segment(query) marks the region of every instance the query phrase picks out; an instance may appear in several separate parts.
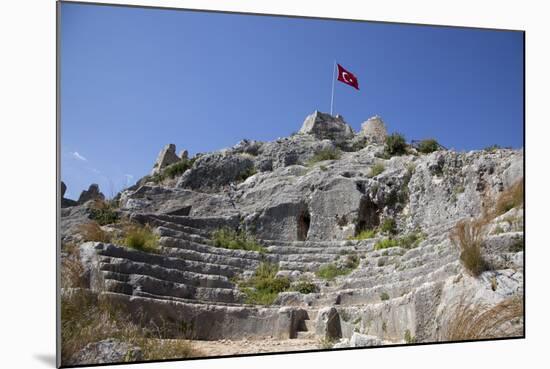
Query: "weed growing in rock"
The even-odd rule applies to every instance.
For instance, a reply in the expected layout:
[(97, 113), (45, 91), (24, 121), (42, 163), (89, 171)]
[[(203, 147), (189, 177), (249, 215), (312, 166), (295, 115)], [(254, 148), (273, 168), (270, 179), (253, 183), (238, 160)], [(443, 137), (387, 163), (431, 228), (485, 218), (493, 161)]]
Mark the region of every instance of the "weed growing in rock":
[(380, 295), (381, 302), (382, 301), (386, 301), (390, 299), (390, 297), (388, 293), (384, 292), (383, 291)]
[(370, 171), (369, 173), (369, 177), (374, 177), (384, 172), (385, 168), (384, 164), (382, 163), (376, 163), (376, 164), (372, 166)]
[(454, 308), (453, 315), (449, 317), (448, 325), (443, 333), (443, 339), (452, 341), (467, 340), (489, 339), (501, 337), (518, 337), (523, 335), (523, 324), (519, 324), (523, 317), (523, 299), (520, 297), (513, 297), (502, 301), (492, 307), (476, 302), (469, 302), (463, 297), (459, 303)]
[(416, 337), (411, 335), (411, 333), (409, 329), (406, 329), (405, 333), (404, 331), (404, 339), (407, 344), (411, 344), (416, 343)]
[(414, 248), (418, 246), (423, 239), (424, 241), (425, 235), (421, 232), (413, 232), (399, 238), (398, 239), (398, 245), (401, 247), (409, 249)]
[(522, 237), (518, 237), (518, 238), (514, 240), (514, 242), (510, 245), (509, 250), (511, 252), (516, 253), (524, 250), (524, 238)]
[(376, 230), (371, 229), (369, 230), (363, 230), (358, 234), (355, 236), (347, 238), (350, 240), (364, 240), (373, 238), (376, 234)]
[(309, 281), (299, 281), (293, 288), (293, 290), (299, 292), (303, 294), (308, 294), (317, 292), (317, 286), (313, 283)]
[(417, 148), (419, 152), (427, 154), (439, 150), (439, 143), (434, 139), (427, 139), (420, 141)]
[(239, 249), (264, 253), (267, 250), (260, 244), (259, 244), (255, 237), (251, 235), (244, 231), (237, 231), (227, 228), (223, 228), (217, 230), (213, 232), (212, 237), (212, 242), (214, 246), (219, 247), (230, 249)]
[(333, 338), (323, 338), (318, 340), (318, 347), (321, 349), (325, 349), (325, 350), (333, 348), (334, 344), (336, 343), (337, 339)]
[(147, 225), (143, 226), (135, 224), (131, 224), (126, 227), (124, 231), (125, 232), (125, 236), (121, 241), (122, 244), (130, 248), (145, 252), (153, 253), (157, 253), (159, 249), (159, 243), (158, 245), (159, 238), (153, 231), (151, 227)]
[(174, 178), (183, 174), (186, 170), (191, 168), (193, 165), (196, 159), (194, 158), (190, 158), (192, 159), (183, 159), (178, 162), (177, 162), (166, 167), (162, 172), (163, 177), (166, 178)]
[(333, 148), (326, 148), (321, 150), (316, 153), (308, 160), (307, 165), (308, 166), (314, 165), (315, 163), (328, 160), (336, 160), (340, 159), (341, 155), (341, 151), (339, 149)]
[(338, 266), (333, 263), (329, 263), (331, 264), (326, 264), (320, 267), (316, 274), (318, 277), (327, 280), (334, 280), (336, 277), (349, 274), (352, 270), (351, 268), (341, 267)]
[(391, 218), (388, 218), (384, 220), (380, 227), (380, 231), (390, 234), (395, 234), (397, 233), (397, 229), (395, 220)]
[(90, 211), (90, 218), (96, 221), (100, 225), (105, 225), (115, 223), (119, 220), (119, 215), (116, 209), (116, 205), (115, 203), (102, 200), (95, 200), (92, 204)]
[(248, 178), (256, 174), (257, 172), (256, 168), (252, 166), (250, 167), (249, 167), (239, 174), (238, 178), (236, 179), (240, 182), (241, 182), (245, 181)]
[(78, 226), (79, 231), (85, 241), (91, 241), (107, 243), (111, 242), (111, 236), (108, 232), (104, 231), (96, 221), (91, 221)]
[(505, 191), (501, 193), (497, 199), (495, 207), (495, 212), (494, 216), (498, 216), (507, 212), (510, 210), (523, 204), (524, 192), (523, 178), (522, 178), (509, 188)]
[(374, 247), (374, 250), (378, 250), (385, 249), (398, 246), (400, 244), (399, 243), (396, 239), (388, 238), (384, 238), (376, 243)]
[(288, 291), (291, 285), (290, 280), (286, 277), (276, 277), (278, 270), (277, 264), (262, 262), (253, 276), (249, 280), (241, 282), (239, 285), (246, 296), (246, 303), (252, 304), (271, 305), (274, 301), (280, 292)]
[(385, 153), (390, 156), (396, 156), (406, 154), (407, 150), (407, 146), (406, 141), (404, 136), (398, 133), (394, 133), (386, 137), (385, 146)]
[(484, 271), (487, 269), (487, 264), (482, 255), (482, 246), (484, 241), (483, 230), (486, 223), (484, 220), (462, 220), (456, 224), (450, 235), (451, 240), (460, 250), (460, 259), (465, 268), (475, 277), (479, 276)]

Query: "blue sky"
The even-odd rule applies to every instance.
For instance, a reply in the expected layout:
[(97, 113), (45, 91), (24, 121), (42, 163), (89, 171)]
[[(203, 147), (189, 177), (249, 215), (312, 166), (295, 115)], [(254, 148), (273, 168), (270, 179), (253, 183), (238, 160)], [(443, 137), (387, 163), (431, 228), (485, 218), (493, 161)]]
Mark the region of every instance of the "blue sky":
[(357, 76), (361, 91), (336, 81), (334, 112), (342, 115), (355, 130), (359, 130), (361, 123), (377, 113), (382, 117), (390, 132), (397, 131), (412, 139), (433, 137), (447, 147), (462, 150), (478, 149), (494, 144), (516, 147), (523, 146), (523, 34), (519, 32), (305, 19), (87, 5), (63, 3), (61, 7), (61, 178), (68, 185), (67, 197), (74, 198), (91, 183), (98, 183), (105, 194), (110, 196), (150, 172), (159, 151), (166, 143), (175, 143), (178, 150), (187, 149), (191, 153), (212, 151), (233, 145), (243, 138), (271, 140), (288, 135), (299, 129), (305, 117), (315, 110), (329, 112), (334, 59)]

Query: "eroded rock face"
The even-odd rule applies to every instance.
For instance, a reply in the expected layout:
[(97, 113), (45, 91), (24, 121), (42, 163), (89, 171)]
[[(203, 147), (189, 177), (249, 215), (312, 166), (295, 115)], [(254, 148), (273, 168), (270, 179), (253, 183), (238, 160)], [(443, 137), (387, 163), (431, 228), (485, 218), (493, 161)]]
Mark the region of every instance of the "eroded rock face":
[(170, 165), (178, 162), (180, 159), (176, 153), (176, 146), (173, 144), (168, 144), (161, 150), (157, 158), (152, 170), (151, 175), (158, 174), (161, 170)]
[(80, 205), (85, 203), (91, 200), (104, 200), (105, 198), (104, 194), (100, 192), (98, 184), (91, 184), (87, 190), (82, 191), (77, 202)]
[[(169, 321), (173, 326), (165, 328), (171, 338), (180, 335), (183, 326), (185, 337), (206, 340), (272, 337), (276, 339), (302, 338), (340, 340), (336, 347), (358, 347), (400, 343), (441, 341), (448, 338), (446, 331), (462, 298), (480, 306), (494, 306), (507, 299), (523, 296), (523, 208), (521, 204), (490, 220), (484, 229), (482, 255), (489, 268), (476, 278), (471, 276), (460, 261), (460, 250), (450, 241), (449, 232), (461, 219), (478, 216), (501, 194), (523, 178), (523, 150), (507, 150), (459, 152), (441, 150), (427, 155), (413, 154), (387, 158), (383, 155), (385, 130), (373, 129), (382, 119), (372, 118), (356, 136), (348, 129), (342, 119), (316, 113), (306, 119), (302, 133), (268, 142), (245, 140), (228, 149), (199, 155), (193, 167), (177, 178), (177, 185), (158, 185), (143, 181), (119, 194), (120, 212), (134, 222), (151, 226), (159, 238), (159, 252), (149, 253), (110, 243), (83, 243), (79, 248), (89, 290), (103, 298), (122, 304), (133, 315), (142, 317), (154, 327)], [(236, 281), (249, 279), (261, 264), (268, 262), (278, 266), (277, 277), (287, 278), (292, 287), (278, 295), (271, 306), (250, 305), (247, 297)], [(213, 247), (212, 234), (222, 228), (245, 231), (255, 236), (264, 248), (262, 252)], [(89, 220), (85, 204), (62, 210), (62, 230), (65, 240), (79, 243), (77, 224)], [(524, 322), (519, 318), (495, 328), (496, 335), (519, 336)], [(412, 234), (422, 235), (413, 245), (399, 244), (379, 250), (376, 243), (389, 238), (400, 240)], [(346, 275), (325, 279), (318, 272), (330, 264), (350, 268)], [(332, 151), (341, 150), (338, 155), (317, 162), (310, 160), (320, 151)], [(377, 230), (372, 238), (359, 240), (353, 237), (367, 230)], [(395, 221), (395, 230), (382, 231), (379, 227), (391, 220)]]

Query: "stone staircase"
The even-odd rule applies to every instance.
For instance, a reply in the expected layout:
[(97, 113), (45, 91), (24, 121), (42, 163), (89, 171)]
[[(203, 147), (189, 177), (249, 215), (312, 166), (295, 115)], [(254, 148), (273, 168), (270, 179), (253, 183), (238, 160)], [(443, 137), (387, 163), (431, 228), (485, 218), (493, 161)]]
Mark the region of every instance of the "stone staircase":
[[(215, 247), (210, 244), (209, 233), (216, 229), (238, 224), (238, 220), (223, 218), (203, 218), (184, 216), (145, 214), (134, 214), (131, 220), (152, 225), (160, 236), (160, 254), (152, 254), (109, 244), (95, 244), (93, 248), (103, 291), (114, 299), (130, 306), (140, 306), (150, 319), (158, 321), (167, 320), (177, 325), (187, 325), (191, 320), (202, 319), (189, 337), (200, 339), (213, 339), (246, 336), (271, 336), (315, 340), (323, 337), (325, 329), (318, 313), (328, 307), (336, 307), (340, 316), (341, 336), (348, 337), (355, 332), (377, 335), (387, 341), (401, 342), (405, 329), (415, 332), (414, 320), (418, 318), (417, 301), (425, 291), (461, 273), (458, 253), (444, 233), (421, 242), (418, 247), (411, 249), (396, 247), (383, 250), (374, 250), (375, 239), (360, 241), (292, 241), (260, 240), (268, 252), (264, 253)], [(338, 277), (333, 281), (325, 281), (309, 273), (310, 280), (318, 286), (319, 292), (305, 295), (295, 292), (289, 293), (293, 298), (276, 300), (275, 305), (267, 307), (245, 304), (245, 295), (237, 288), (233, 278), (254, 270), (264, 261), (277, 263), (281, 273), (316, 272), (323, 264), (335, 262), (349, 255), (360, 256), (360, 266), (347, 275)]]

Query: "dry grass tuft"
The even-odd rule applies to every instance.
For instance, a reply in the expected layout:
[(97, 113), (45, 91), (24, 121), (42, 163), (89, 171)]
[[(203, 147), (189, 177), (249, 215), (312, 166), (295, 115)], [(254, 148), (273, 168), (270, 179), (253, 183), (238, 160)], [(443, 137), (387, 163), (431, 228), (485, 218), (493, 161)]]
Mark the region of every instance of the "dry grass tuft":
[(189, 341), (178, 339), (165, 340), (155, 335), (152, 331), (141, 327), (131, 321), (124, 309), (104, 299), (98, 299), (96, 295), (82, 289), (74, 289), (63, 294), (61, 304), (62, 356), (62, 365), (70, 365), (72, 356), (88, 344), (110, 338), (114, 338), (141, 347), (144, 360), (156, 360), (202, 356), (202, 354), (193, 348)]
[(475, 277), (479, 276), (484, 271), (487, 269), (487, 264), (482, 255), (482, 247), (484, 240), (484, 227), (486, 224), (486, 220), (482, 219), (468, 219), (458, 222), (450, 234), (450, 238), (454, 245), (460, 249), (460, 259), (465, 268)]
[(521, 320), (524, 314), (523, 305), (523, 299), (520, 297), (514, 297), (503, 301), (491, 307), (483, 304), (466, 303), (464, 297), (455, 308), (453, 318), (444, 334), (444, 340), (457, 341), (465, 340), (488, 339), (503, 337), (515, 337), (523, 335), (523, 324), (518, 324)]
[(62, 249), (67, 255), (63, 256), (61, 262), (61, 288), (81, 288), (85, 287), (84, 269), (80, 261), (79, 248), (74, 244), (62, 245)]
[(496, 201), (494, 217), (498, 216), (507, 212), (510, 210), (523, 204), (524, 196), (524, 187), (523, 178), (522, 178), (516, 182), (516, 183), (506, 190), (500, 194)]
[(85, 241), (92, 241), (108, 243), (111, 242), (111, 235), (107, 232), (103, 230), (99, 224), (95, 221), (90, 221), (79, 226), (79, 230)]

